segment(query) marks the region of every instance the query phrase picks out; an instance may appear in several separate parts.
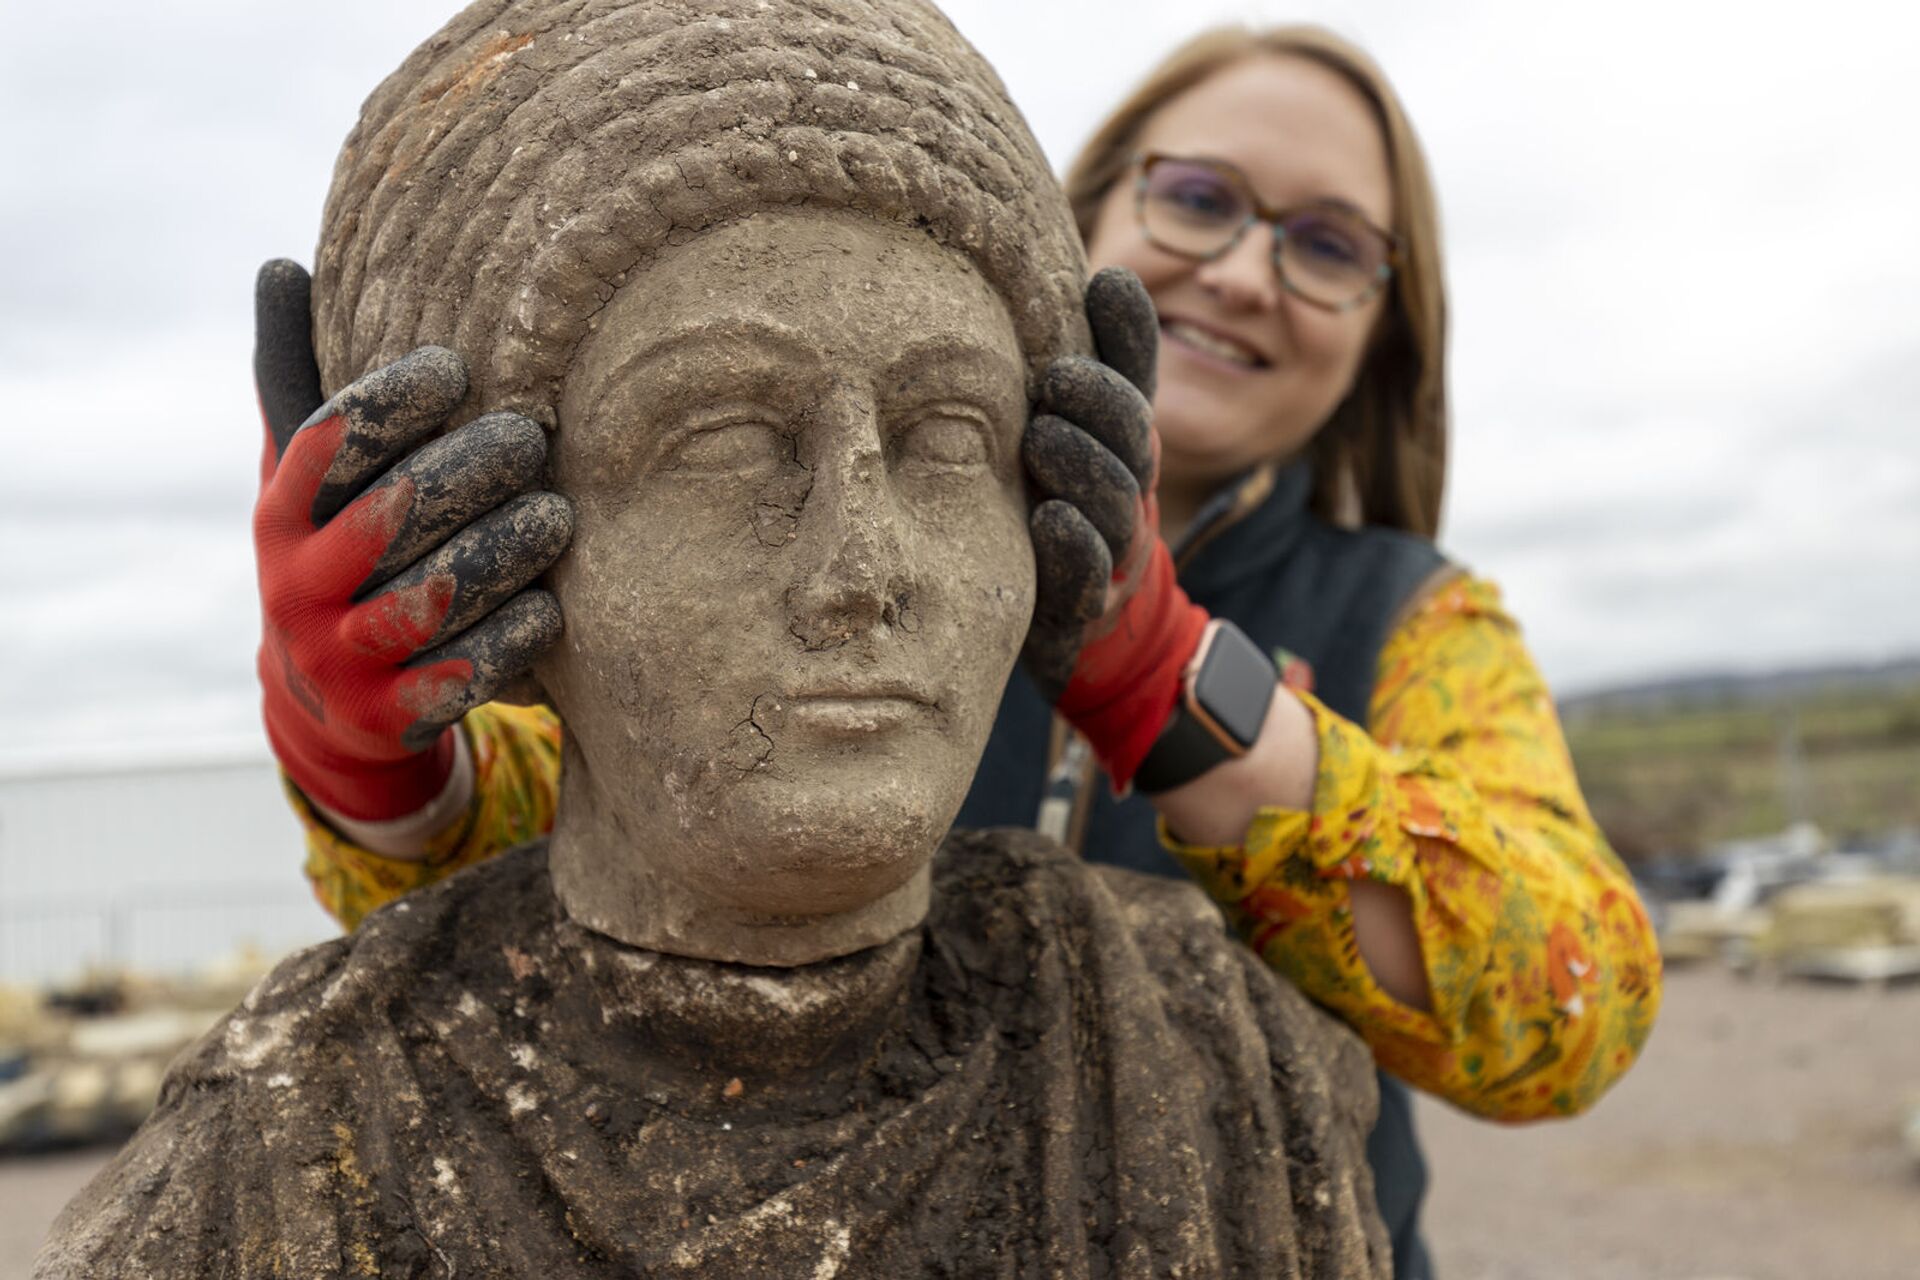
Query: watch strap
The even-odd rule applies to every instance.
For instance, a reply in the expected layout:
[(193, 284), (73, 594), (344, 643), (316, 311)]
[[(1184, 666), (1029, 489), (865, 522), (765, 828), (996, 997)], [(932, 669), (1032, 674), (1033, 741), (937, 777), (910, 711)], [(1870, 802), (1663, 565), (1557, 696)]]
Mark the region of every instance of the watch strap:
[(1172, 790), (1193, 780), (1235, 756), (1192, 714), (1183, 701), (1135, 774), (1133, 785), (1139, 793), (1150, 795)]

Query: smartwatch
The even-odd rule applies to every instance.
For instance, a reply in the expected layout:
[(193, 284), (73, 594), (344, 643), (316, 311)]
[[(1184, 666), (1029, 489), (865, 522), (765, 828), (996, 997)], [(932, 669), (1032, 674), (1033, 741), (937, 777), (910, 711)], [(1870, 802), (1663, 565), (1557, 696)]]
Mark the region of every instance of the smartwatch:
[(1149, 796), (1184, 785), (1225, 761), (1245, 756), (1257, 739), (1279, 682), (1274, 663), (1233, 623), (1217, 619), (1208, 624), (1198, 649), (1182, 672), (1182, 696), (1170, 720), (1135, 773), (1133, 787)]

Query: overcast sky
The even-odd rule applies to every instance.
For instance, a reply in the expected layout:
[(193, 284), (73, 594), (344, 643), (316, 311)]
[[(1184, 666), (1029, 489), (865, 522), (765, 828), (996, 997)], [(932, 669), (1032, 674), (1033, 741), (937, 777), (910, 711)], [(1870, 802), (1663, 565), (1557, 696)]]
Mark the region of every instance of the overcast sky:
[[(1674, 671), (1888, 657), (1920, 651), (1920, 142), (1920, 21), (1907, 6), (1835, 0), (1813, 5), (1618, 2), (1575, 7), (1516, 0), (1466, 4), (955, 1), (948, 11), (998, 67), (1056, 165), (1063, 166), (1098, 118), (1173, 42), (1210, 21), (1318, 19), (1367, 45), (1395, 78), (1431, 151), (1443, 206), (1453, 307), (1453, 460), (1443, 544), (1503, 585), (1548, 676), (1562, 692)], [(0, 492), (0, 762), (193, 742), (259, 743), (251, 662), (258, 626), (247, 525), (260, 441), (249, 376), (251, 276), (260, 260), (282, 254), (310, 260), (333, 157), (367, 92), (453, 10), (444, 0), (74, 2), (9, 5), (0, 81), (11, 159), (0, 177), (0, 418), (6, 433)]]

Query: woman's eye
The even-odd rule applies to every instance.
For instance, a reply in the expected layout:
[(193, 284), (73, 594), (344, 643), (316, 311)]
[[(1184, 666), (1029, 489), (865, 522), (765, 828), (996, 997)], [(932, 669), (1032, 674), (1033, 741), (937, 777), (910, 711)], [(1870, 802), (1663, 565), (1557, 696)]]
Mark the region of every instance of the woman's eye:
[(671, 454), (664, 469), (669, 471), (716, 475), (756, 473), (777, 466), (791, 458), (792, 451), (789, 439), (769, 425), (758, 422), (740, 422), (698, 430), (681, 441)]
[(1336, 218), (1321, 214), (1304, 214), (1296, 217), (1285, 226), (1285, 241), (1296, 257), (1316, 265), (1338, 268), (1358, 265), (1363, 254), (1361, 236)]
[(1307, 235), (1303, 240), (1302, 247), (1313, 257), (1332, 263), (1347, 264), (1353, 262), (1357, 256), (1353, 243), (1336, 235), (1320, 233)]
[(933, 471), (946, 471), (981, 468), (990, 464), (991, 456), (983, 425), (964, 417), (937, 415), (921, 419), (908, 428), (898, 439), (896, 457), (902, 466)]
[(1163, 194), (1163, 198), (1181, 213), (1190, 218), (1214, 221), (1236, 220), (1240, 212), (1237, 201), (1231, 191), (1222, 184), (1197, 181), (1190, 181), (1175, 186)]

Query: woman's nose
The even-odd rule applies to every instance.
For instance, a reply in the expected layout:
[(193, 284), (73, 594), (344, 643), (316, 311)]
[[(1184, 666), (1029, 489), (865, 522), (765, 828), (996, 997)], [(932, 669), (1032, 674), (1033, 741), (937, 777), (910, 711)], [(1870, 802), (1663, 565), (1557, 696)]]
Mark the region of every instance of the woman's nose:
[(1228, 309), (1245, 312), (1269, 312), (1280, 305), (1282, 289), (1277, 273), (1275, 230), (1265, 222), (1251, 225), (1233, 246), (1221, 256), (1199, 264), (1195, 271), (1195, 281)]
[[(787, 594), (791, 631), (810, 650), (833, 648), (879, 626), (895, 623), (908, 597), (901, 528), (904, 516), (891, 486), (876, 424), (869, 413), (853, 432), (855, 438), (834, 440), (815, 458), (813, 482), (802, 512), (795, 549), (801, 560), (801, 574)], [(842, 430), (829, 430), (829, 436), (842, 436)]]

